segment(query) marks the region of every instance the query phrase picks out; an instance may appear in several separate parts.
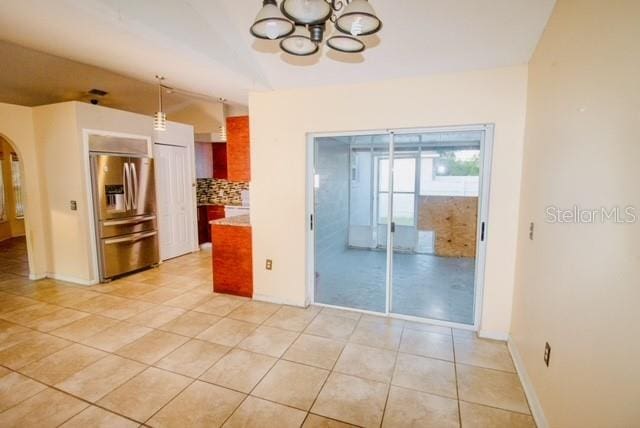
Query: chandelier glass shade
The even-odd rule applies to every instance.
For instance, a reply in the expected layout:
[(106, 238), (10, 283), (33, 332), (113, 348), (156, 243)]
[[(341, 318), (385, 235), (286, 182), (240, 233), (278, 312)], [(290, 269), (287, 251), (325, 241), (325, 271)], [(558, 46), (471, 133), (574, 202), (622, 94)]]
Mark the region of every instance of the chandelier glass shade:
[(323, 23), (331, 17), (332, 13), (332, 6), (324, 0), (284, 0), (281, 7), (284, 15), (291, 20), (299, 24), (304, 24), (306, 25)]
[(337, 51), (345, 53), (357, 53), (361, 52), (365, 50), (365, 46), (363, 42), (357, 38), (345, 35), (338, 35), (328, 38), (326, 44), (331, 48)]
[(275, 40), (290, 35), (294, 30), (294, 24), (284, 16), (277, 6), (276, 0), (265, 0), (261, 9), (258, 13), (250, 30), (251, 34), (255, 37), (262, 39)]
[(364, 36), (376, 33), (380, 28), (382, 24), (376, 15), (373, 9), (367, 0), (352, 0), (348, 5), (345, 10), (337, 19), (335, 23), (336, 28), (341, 32), (355, 36)]
[(307, 56), (315, 53), (320, 49), (317, 43), (311, 40), (309, 33), (303, 25), (297, 25), (293, 34), (284, 38), (280, 43), (280, 48), (286, 53), (297, 56)]
[(359, 37), (375, 34), (381, 29), (382, 24), (368, 0), (282, 0), (279, 8), (277, 0), (263, 0), (263, 5), (250, 29), (251, 34), (260, 39), (275, 40), (280, 39), (280, 48), (286, 53), (297, 56), (307, 56), (317, 53), (323, 41), (329, 25), (333, 24), (339, 32), (326, 40), (326, 45), (333, 50), (345, 53), (360, 53), (366, 49), (366, 45)]

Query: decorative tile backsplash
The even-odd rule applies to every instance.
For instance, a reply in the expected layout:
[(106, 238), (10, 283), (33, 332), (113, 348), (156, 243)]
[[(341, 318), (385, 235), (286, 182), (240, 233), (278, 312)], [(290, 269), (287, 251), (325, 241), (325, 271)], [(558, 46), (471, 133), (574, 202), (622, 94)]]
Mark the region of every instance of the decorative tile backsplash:
[(242, 205), (241, 195), (241, 191), (245, 190), (249, 190), (249, 183), (241, 182), (232, 182), (220, 179), (201, 178), (197, 180), (197, 187), (196, 192), (198, 204), (203, 205), (207, 204), (212, 205)]

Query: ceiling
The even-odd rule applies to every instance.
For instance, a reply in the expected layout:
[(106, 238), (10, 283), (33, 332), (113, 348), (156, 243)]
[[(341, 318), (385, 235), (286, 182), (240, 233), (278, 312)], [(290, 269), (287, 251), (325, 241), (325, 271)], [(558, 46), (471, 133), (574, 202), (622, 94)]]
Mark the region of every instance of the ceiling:
[[(92, 98), (99, 100), (100, 105), (143, 114), (152, 115), (158, 108), (158, 90), (156, 85), (137, 80), (93, 66), (36, 51), (13, 44), (0, 41), (0, 58), (4, 58), (3, 65), (0, 69), (0, 102), (28, 106), (35, 106), (74, 100), (89, 102)], [(165, 93), (164, 98), (165, 112), (177, 111), (192, 105), (196, 101), (191, 97), (176, 93)], [(88, 91), (95, 88), (106, 91), (107, 95), (102, 97), (89, 95)], [(209, 103), (216, 104), (215, 99)]]
[(383, 31), (365, 41), (371, 48), (359, 55), (346, 55), (326, 51), (307, 58), (290, 57), (279, 52), (276, 42), (254, 40), (247, 31), (261, 4), (260, 0), (3, 0), (0, 4), (0, 39), (65, 58), (103, 68), (125, 76), (152, 83), (156, 74), (164, 74), (170, 86), (246, 104), (249, 91), (351, 83), (524, 64), (528, 62), (551, 13), (556, 0), (369, 0), (384, 23)]

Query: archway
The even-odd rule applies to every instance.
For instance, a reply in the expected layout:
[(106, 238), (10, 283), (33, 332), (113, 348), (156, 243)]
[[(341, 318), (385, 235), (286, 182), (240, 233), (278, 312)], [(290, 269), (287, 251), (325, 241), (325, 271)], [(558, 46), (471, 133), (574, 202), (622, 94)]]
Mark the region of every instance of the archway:
[(17, 148), (6, 138), (0, 135), (0, 281), (17, 277), (30, 277), (30, 268), (26, 221), (27, 223), (26, 194), (25, 178), (23, 162)]

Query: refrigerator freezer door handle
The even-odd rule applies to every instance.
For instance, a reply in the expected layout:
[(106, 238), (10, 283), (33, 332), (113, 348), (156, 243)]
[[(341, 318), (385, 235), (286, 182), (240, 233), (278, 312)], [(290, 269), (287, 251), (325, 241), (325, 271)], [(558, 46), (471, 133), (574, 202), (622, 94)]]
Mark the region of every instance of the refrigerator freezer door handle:
[(123, 168), (123, 180), (124, 196), (125, 210), (129, 212), (130, 206), (129, 183), (129, 168), (128, 163), (124, 163)]
[(152, 216), (147, 216), (139, 218), (120, 220), (113, 220), (104, 222), (104, 226), (106, 227), (123, 225), (132, 224), (136, 224), (144, 222), (151, 221), (156, 219), (156, 215), (150, 215)]
[(109, 245), (126, 242), (136, 242), (157, 235), (157, 231), (153, 231), (139, 236), (129, 237), (110, 239), (104, 241), (104, 245)]
[(137, 211), (138, 195), (138, 180), (137, 171), (134, 163), (131, 163), (130, 165), (132, 176), (132, 208)]

